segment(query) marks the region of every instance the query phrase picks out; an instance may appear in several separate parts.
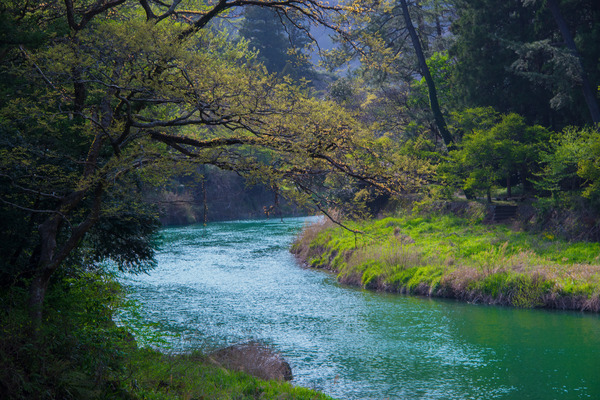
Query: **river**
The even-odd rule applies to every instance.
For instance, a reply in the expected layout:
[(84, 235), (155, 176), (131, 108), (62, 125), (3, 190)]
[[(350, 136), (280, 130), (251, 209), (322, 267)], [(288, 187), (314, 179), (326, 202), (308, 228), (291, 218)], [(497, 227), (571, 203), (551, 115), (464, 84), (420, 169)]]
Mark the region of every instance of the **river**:
[(205, 351), (250, 340), (266, 343), (284, 355), (292, 367), (295, 384), (319, 390), (340, 399), (600, 399), (600, 317), (582, 313), (515, 309), (369, 292), (340, 285), (330, 273), (301, 267), (287, 249), (306, 220), (298, 218), (266, 221), (239, 221), (163, 229), (162, 248), (157, 257), (158, 267), (148, 275), (128, 276), (124, 281), (132, 298), (139, 302), (143, 319), (156, 323), (160, 334), (167, 336), (174, 351), (201, 349)]

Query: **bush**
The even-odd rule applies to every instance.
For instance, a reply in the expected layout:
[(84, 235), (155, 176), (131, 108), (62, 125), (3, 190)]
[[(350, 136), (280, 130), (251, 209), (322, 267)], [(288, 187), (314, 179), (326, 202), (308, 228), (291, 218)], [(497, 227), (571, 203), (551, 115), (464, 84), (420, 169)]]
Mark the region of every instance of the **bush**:
[(589, 200), (591, 208), (600, 206), (600, 135), (594, 128), (579, 128), (569, 127), (559, 134), (552, 137), (550, 141), (550, 149), (542, 154), (542, 161), (544, 168), (535, 183), (538, 189), (552, 198), (557, 206), (572, 206), (572, 202), (561, 204), (561, 199), (569, 199), (562, 193), (573, 193)]
[(469, 193), (478, 193), (485, 194), (491, 202), (491, 190), (498, 186), (506, 188), (507, 196), (511, 197), (513, 187), (519, 183), (525, 187), (529, 187), (529, 180), (537, 168), (540, 150), (549, 136), (549, 132), (541, 126), (528, 126), (523, 117), (513, 113), (501, 116), (487, 108), (466, 109), (460, 114), (454, 114), (455, 125), (454, 129), (464, 135), (456, 150), (450, 152), (448, 162), (441, 166), (440, 171), (444, 179)]
[(119, 377), (123, 374), (125, 350), (132, 348), (131, 337), (125, 329), (116, 326), (112, 321), (112, 314), (122, 299), (121, 289), (111, 276), (92, 273), (80, 273), (78, 278), (63, 276), (53, 281), (45, 304), (43, 324), (39, 327), (32, 326), (27, 309), (27, 292), (17, 287), (12, 287), (2, 294), (3, 310), (0, 321), (3, 331), (0, 348), (3, 368), (0, 377), (0, 397), (8, 399), (39, 398), (94, 399), (104, 394), (115, 394), (120, 391)]

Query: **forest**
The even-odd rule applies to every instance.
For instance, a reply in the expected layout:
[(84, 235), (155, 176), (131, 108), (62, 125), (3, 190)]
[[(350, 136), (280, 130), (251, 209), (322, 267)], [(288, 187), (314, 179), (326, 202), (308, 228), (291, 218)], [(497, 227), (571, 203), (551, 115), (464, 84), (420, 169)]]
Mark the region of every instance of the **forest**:
[[(598, 243), (600, 239), (600, 3), (595, 0), (358, 0), (335, 3), (306, 0), (4, 0), (0, 6), (0, 316), (1, 398), (169, 398), (132, 384), (131, 376), (142, 373), (149, 382), (148, 364), (163, 365), (160, 354), (134, 348), (126, 328), (115, 325), (111, 316), (126, 301), (115, 277), (118, 273), (145, 273), (156, 267), (157, 234), (169, 211), (175, 223), (200, 222), (210, 219), (256, 216), (256, 208), (268, 216), (321, 213), (353, 235), (365, 228), (355, 224), (400, 209), (424, 213), (469, 208), (468, 204), (517, 206), (519, 228), (569, 242)], [(235, 398), (238, 389), (242, 398), (264, 398), (281, 392), (282, 398), (313, 398), (314, 392), (286, 394), (299, 388), (266, 386), (255, 380), (209, 398)], [(224, 206), (233, 202), (240, 210), (229, 215)], [(331, 44), (324, 45), (317, 33), (330, 37)]]

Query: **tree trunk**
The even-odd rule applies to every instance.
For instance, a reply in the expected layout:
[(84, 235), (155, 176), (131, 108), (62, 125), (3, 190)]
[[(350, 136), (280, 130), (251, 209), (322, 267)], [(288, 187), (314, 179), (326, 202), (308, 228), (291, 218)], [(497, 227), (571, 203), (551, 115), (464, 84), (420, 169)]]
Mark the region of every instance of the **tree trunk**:
[(70, 235), (65, 242), (58, 246), (58, 239), (64, 217), (80, 204), (87, 191), (80, 191), (74, 192), (59, 205), (58, 210), (64, 210), (60, 213), (53, 214), (39, 226), (40, 245), (40, 255), (35, 274), (29, 289), (29, 306), (30, 318), (34, 328), (34, 333), (41, 325), (42, 321), (43, 305), (50, 280), (52, 276), (62, 263), (77, 246), (81, 240), (98, 219), (104, 187), (102, 183), (97, 183), (93, 193), (94, 198), (92, 209), (81, 223), (73, 227)]
[(44, 269), (34, 277), (29, 290), (30, 319), (34, 328), (33, 332), (34, 336), (42, 323), (43, 309), (43, 305), (50, 279), (52, 274), (48, 269)]
[(29, 301), (30, 311), (30, 317), (36, 330), (41, 325), (43, 304), (50, 277), (53, 273), (49, 268), (53, 260), (57, 244), (57, 238), (61, 222), (61, 216), (58, 214), (52, 214), (39, 226), (40, 254), (35, 274), (30, 287), (30, 297)]
[(564, 19), (560, 11), (559, 5), (557, 0), (547, 0), (546, 3), (552, 14), (565, 41), (567, 47), (576, 58), (581, 70), (582, 88), (583, 94), (593, 122), (596, 124), (600, 124), (600, 111), (594, 90), (592, 88), (585, 70), (579, 53), (577, 49), (573, 38), (565, 20)]
[(475, 200), (476, 198), (475, 194), (474, 194), (473, 190), (467, 189), (463, 189), (463, 193), (464, 193), (466, 199), (469, 200)]
[(511, 177), (510, 174), (510, 173), (508, 173), (506, 181), (507, 189), (507, 198), (513, 197), (512, 196)]
[(453, 140), (452, 136), (449, 132), (439, 105), (436, 88), (425, 59), (420, 41), (411, 19), (406, 0), (400, 0), (406, 27), (409, 32), (414, 49), (417, 56), (421, 73), (425, 79), (428, 89), (430, 104), (435, 119), (436, 125), (445, 144), (449, 148), (453, 147)]

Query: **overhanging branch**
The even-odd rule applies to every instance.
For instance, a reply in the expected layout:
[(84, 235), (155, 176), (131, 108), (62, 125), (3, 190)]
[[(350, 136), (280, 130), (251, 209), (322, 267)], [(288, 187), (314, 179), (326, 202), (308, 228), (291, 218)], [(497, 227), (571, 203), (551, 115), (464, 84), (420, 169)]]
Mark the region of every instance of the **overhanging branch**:
[(153, 140), (159, 141), (171, 146), (174, 145), (187, 145), (202, 149), (207, 148), (214, 148), (248, 143), (250, 139), (232, 138), (218, 138), (207, 140), (199, 140), (187, 137), (171, 135), (166, 134), (154, 131), (150, 131), (149, 134)]

